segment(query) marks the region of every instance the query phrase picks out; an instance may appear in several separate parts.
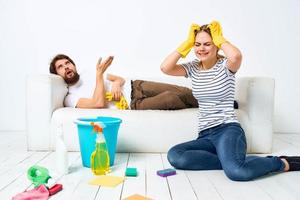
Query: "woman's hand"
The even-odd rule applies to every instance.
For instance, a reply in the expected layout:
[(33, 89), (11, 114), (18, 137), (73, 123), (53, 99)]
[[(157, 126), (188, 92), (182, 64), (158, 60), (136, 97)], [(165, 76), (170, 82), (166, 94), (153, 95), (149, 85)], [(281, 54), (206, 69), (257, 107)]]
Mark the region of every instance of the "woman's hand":
[(200, 26), (197, 24), (192, 24), (190, 28), (187, 40), (180, 45), (177, 49), (177, 51), (184, 59), (186, 56), (190, 51), (194, 45), (195, 41), (195, 32), (199, 30), (200, 30)]
[(221, 45), (226, 42), (228, 41), (223, 37), (222, 28), (219, 22), (215, 21), (212, 21), (209, 25), (209, 26), (211, 33), (214, 44), (219, 48), (221, 48)]
[(242, 56), (242, 55), (239, 49), (232, 44), (227, 41), (223, 36), (222, 29), (220, 23), (216, 21), (214, 21), (210, 23), (209, 26), (214, 44), (219, 48), (221, 48), (227, 58), (227, 67), (232, 73), (236, 73), (240, 67), (241, 66)]

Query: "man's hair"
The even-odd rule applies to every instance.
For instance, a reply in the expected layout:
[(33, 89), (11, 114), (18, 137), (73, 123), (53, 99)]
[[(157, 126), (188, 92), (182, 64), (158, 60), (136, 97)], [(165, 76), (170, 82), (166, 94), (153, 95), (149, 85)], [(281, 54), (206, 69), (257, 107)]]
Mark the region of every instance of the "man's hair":
[(69, 57), (67, 55), (61, 54), (59, 54), (55, 56), (52, 60), (50, 64), (50, 68), (49, 69), (50, 73), (55, 74), (57, 74), (56, 67), (55, 68), (55, 63), (59, 60), (63, 59), (67, 59), (69, 61), (75, 66), (75, 64), (73, 60)]

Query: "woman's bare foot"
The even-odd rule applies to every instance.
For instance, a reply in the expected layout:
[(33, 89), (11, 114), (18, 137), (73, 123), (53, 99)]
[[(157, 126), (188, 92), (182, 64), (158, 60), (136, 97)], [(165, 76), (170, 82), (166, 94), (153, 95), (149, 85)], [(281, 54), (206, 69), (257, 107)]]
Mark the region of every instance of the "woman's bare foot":
[(289, 171), (289, 164), (286, 159), (281, 158), (282, 162), (283, 161), (285, 165), (284, 171), (286, 172)]

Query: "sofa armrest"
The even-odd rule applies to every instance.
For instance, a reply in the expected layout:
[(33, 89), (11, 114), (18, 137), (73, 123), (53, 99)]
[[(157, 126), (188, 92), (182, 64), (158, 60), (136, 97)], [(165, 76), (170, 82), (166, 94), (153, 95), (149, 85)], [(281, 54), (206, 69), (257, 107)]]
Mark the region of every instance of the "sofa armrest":
[(247, 135), (248, 147), (248, 151), (255, 153), (255, 152), (260, 153), (270, 153), (272, 149), (273, 137), (273, 123), (274, 101), (275, 80), (271, 78), (263, 77), (244, 77), (238, 79), (237, 98), (240, 108), (247, 113), (247, 123), (243, 123), (247, 125), (246, 129), (248, 129), (251, 133)]
[(50, 146), (50, 124), (53, 111), (58, 108), (63, 107), (63, 101), (67, 93), (67, 86), (64, 81), (60, 76), (50, 74), (48, 75), (29, 75), (27, 78), (27, 98), (26, 109), (27, 117), (26, 115), (27, 135), (27, 150), (49, 150)]
[(259, 77), (261, 78), (255, 77), (257, 78), (252, 78), (249, 80), (248, 95), (248, 111), (250, 120), (254, 122), (261, 122), (266, 121), (271, 122), (273, 121), (274, 103), (274, 95), (275, 83), (274, 79), (270, 78), (265, 78)]

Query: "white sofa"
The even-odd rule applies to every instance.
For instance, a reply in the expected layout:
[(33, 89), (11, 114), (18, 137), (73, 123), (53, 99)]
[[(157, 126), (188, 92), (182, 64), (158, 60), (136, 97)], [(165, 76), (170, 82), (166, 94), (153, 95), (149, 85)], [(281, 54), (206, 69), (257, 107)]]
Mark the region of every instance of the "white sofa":
[[(68, 151), (79, 151), (79, 144), (76, 125), (72, 122), (79, 117), (86, 117), (107, 116), (118, 117), (122, 119), (122, 123), (119, 130), (117, 148), (117, 152), (167, 152), (169, 148), (176, 144), (193, 139), (197, 137), (197, 108), (170, 111), (154, 110), (123, 110), (101, 109), (79, 109), (63, 107), (63, 100), (67, 92), (67, 88), (62, 78), (55, 75), (30, 75), (27, 79), (27, 140), (28, 150), (55, 150), (55, 139), (60, 127), (62, 132)], [(236, 111), (240, 122), (245, 131), (248, 145), (248, 152), (253, 153), (270, 153), (272, 148), (273, 128), (274, 86), (274, 81), (272, 78), (258, 77), (244, 77), (237, 79), (236, 99), (239, 104), (239, 109)], [(180, 78), (174, 78), (165, 76), (167, 78), (149, 79), (146, 80), (156, 80), (161, 82), (174, 83), (185, 86), (190, 86), (190, 79)]]

